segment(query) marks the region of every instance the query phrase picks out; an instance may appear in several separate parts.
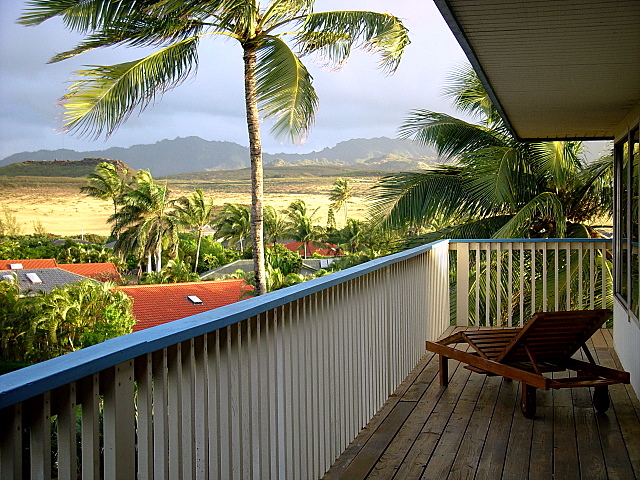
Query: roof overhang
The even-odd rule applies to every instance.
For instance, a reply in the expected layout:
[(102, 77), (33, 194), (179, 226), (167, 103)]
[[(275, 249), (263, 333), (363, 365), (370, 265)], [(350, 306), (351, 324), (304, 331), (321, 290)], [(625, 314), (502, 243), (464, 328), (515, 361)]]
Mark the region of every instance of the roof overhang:
[(434, 0), (489, 92), (492, 99), (514, 134), (522, 140), (565, 139), (614, 139), (617, 127), (640, 102), (640, 0), (586, 0), (582, 1), (554, 0)]

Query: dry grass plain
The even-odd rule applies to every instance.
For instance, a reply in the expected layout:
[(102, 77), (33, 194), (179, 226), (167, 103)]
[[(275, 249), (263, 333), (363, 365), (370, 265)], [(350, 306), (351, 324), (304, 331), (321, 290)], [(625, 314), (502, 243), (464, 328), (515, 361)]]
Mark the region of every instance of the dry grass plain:
[[(46, 232), (64, 236), (78, 236), (82, 233), (109, 234), (110, 226), (106, 221), (114, 211), (111, 202), (92, 198), (79, 192), (81, 187), (87, 184), (85, 178), (31, 177), (0, 177), (0, 217), (5, 210), (15, 217), (24, 235), (33, 233), (36, 225), (40, 224)], [(295, 178), (265, 178), (265, 203), (281, 210), (297, 199), (305, 200), (310, 212), (318, 209), (315, 216), (316, 223), (326, 225), (329, 203), (329, 193), (336, 177), (305, 177)], [(240, 178), (232, 180), (195, 180), (167, 179), (172, 197), (188, 194), (196, 188), (202, 188), (206, 194), (212, 197), (215, 205), (220, 206), (228, 202), (250, 204), (250, 181)], [(349, 205), (349, 218), (366, 218), (366, 193), (378, 178), (373, 176), (349, 179), (356, 193)], [(344, 224), (344, 211), (335, 212), (338, 225)]]

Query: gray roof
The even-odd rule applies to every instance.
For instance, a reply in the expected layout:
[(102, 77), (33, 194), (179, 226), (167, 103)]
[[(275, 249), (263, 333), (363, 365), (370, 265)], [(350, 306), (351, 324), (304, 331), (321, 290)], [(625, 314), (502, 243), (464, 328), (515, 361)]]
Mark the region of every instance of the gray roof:
[(215, 269), (210, 270), (200, 275), (200, 280), (208, 280), (221, 278), (222, 276), (234, 273), (238, 270), (242, 270), (244, 272), (251, 272), (254, 270), (253, 265), (253, 259), (241, 259), (222, 266)]
[[(84, 280), (96, 281), (84, 276), (80, 275), (58, 268), (44, 268), (42, 269), (0, 270), (0, 281), (8, 281), (5, 277), (10, 275), (17, 279), (20, 289), (23, 294), (34, 295), (38, 292), (42, 291), (48, 293), (56, 286), (60, 286), (74, 284)], [(28, 278), (34, 273), (41, 282), (35, 283)]]

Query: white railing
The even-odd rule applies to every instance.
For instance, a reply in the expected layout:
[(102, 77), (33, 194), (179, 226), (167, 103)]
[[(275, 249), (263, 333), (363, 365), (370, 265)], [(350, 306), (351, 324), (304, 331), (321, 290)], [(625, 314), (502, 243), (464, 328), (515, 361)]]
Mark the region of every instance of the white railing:
[(534, 311), (584, 308), (610, 307), (611, 287), (607, 258), (611, 242), (586, 240), (538, 241), (440, 241), (272, 293), (113, 340), (0, 377), (0, 478), (167, 479), (319, 479), (417, 363), (424, 352), (424, 340), (435, 339), (452, 324), (517, 325)]
[(319, 479), (416, 364), (424, 352), (424, 341), (438, 337), (449, 325), (449, 245), (444, 241), (407, 251), (273, 293), (112, 340), (0, 377), (0, 478), (121, 479)]
[(553, 311), (602, 308), (612, 308), (611, 241), (603, 239), (541, 239), (537, 240), (451, 240), (450, 248), (453, 253), (451, 261), (453, 270), (452, 293), (453, 321), (458, 325), (468, 325), (517, 326), (538, 311)]

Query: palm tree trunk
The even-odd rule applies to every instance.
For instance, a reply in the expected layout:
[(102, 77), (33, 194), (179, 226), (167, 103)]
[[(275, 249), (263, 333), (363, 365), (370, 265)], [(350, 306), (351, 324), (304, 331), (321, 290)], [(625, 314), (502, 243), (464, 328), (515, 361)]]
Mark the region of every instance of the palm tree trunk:
[(255, 294), (260, 295), (267, 292), (264, 253), (263, 230), (263, 174), (261, 142), (257, 101), (257, 93), (255, 73), (256, 67), (256, 47), (251, 44), (243, 44), (244, 53), (243, 57), (244, 63), (245, 97), (247, 121), (251, 161), (252, 204), (251, 211), (251, 226), (255, 280)]
[(198, 231), (197, 245), (194, 269), (194, 273), (197, 273), (199, 259), (199, 255), (201, 246), (202, 232), (202, 231), (201, 227)]
[(150, 251), (147, 255), (147, 268), (146, 266), (147, 273), (151, 273), (152, 271), (152, 254)]
[(159, 243), (156, 250), (156, 272), (160, 272), (162, 268), (162, 261), (161, 256), (162, 252), (160, 243)]

